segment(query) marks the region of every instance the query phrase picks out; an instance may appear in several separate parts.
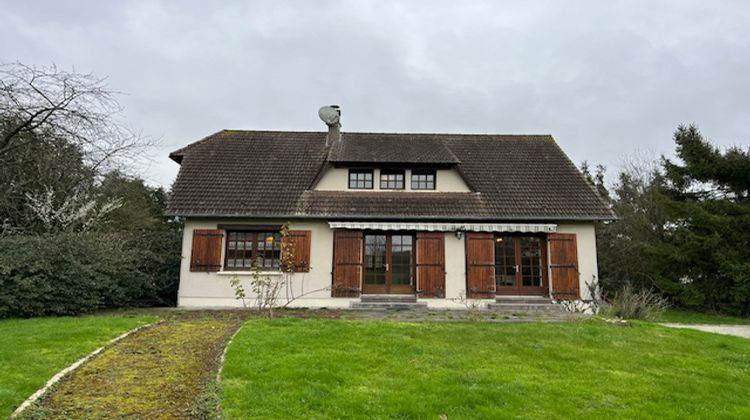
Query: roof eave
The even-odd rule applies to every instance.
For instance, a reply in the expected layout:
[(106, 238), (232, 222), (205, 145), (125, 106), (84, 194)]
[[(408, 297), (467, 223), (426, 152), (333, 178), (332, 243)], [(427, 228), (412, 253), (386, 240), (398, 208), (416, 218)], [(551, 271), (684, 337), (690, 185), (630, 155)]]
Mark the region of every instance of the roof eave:
[(164, 215), (175, 217), (212, 218), (252, 218), (275, 219), (328, 219), (351, 220), (355, 219), (376, 220), (432, 220), (483, 221), (487, 222), (496, 221), (538, 221), (561, 222), (569, 221), (572, 222), (589, 222), (612, 221), (617, 219), (613, 216), (563, 216), (553, 217), (545, 216), (541, 217), (537, 216), (498, 217), (476, 216), (464, 216), (458, 217), (445, 215), (413, 216), (374, 215), (352, 214), (279, 214), (269, 213), (249, 214), (227, 213), (212, 213), (167, 211)]

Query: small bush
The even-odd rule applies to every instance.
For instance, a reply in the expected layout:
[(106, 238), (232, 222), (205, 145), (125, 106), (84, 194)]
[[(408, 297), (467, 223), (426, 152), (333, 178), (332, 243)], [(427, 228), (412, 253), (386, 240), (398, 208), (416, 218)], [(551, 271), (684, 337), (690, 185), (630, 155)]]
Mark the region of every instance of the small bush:
[(642, 289), (638, 290), (634, 289), (630, 283), (625, 284), (603, 308), (603, 314), (617, 317), (625, 319), (634, 319), (649, 320), (657, 318), (661, 313), (669, 307), (668, 300), (649, 289)]

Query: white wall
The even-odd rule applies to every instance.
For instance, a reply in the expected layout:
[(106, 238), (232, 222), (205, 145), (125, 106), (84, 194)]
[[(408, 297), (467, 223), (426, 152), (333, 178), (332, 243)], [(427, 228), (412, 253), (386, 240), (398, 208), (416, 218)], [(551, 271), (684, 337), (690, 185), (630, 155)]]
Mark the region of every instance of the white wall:
[[(178, 306), (185, 307), (242, 307), (242, 302), (234, 298), (234, 289), (229, 285), (233, 274), (238, 274), (246, 291), (250, 295), (251, 288), (250, 284), (251, 276), (249, 272), (226, 272), (210, 273), (190, 271), (190, 260), (192, 244), (192, 234), (194, 229), (216, 229), (219, 223), (234, 224), (252, 223), (263, 224), (282, 224), (288, 221), (283, 220), (221, 219), (204, 220), (196, 219), (188, 219), (185, 224), (182, 247), (182, 256), (178, 297)], [(305, 220), (292, 221), (289, 226), (291, 230), (311, 230), (311, 264), (310, 271), (306, 273), (294, 273), (293, 284), (304, 285), (306, 291), (318, 289), (330, 288), (333, 252), (333, 232), (325, 221)], [(330, 290), (323, 290), (304, 297), (290, 306), (306, 306), (311, 307), (328, 306), (349, 307), (349, 298), (331, 298)], [(222, 264), (224, 259), (225, 246), (222, 246)], [(252, 297), (248, 301), (249, 305), (253, 302)], [(272, 275), (279, 275), (271, 271)]]
[[(246, 291), (250, 294), (250, 272), (222, 272), (216, 273), (190, 272), (190, 259), (192, 244), (192, 234), (194, 229), (216, 229), (218, 224), (224, 223), (229, 224), (255, 223), (260, 224), (282, 224), (286, 222), (281, 220), (224, 219), (188, 219), (185, 224), (185, 231), (183, 237), (182, 257), (178, 298), (178, 307), (242, 307), (242, 302), (234, 298), (234, 290), (230, 285), (233, 273), (240, 276)], [(330, 290), (333, 254), (333, 232), (325, 220), (291, 220), (290, 230), (311, 230), (311, 267), (308, 273), (295, 273), (293, 283), (297, 285), (303, 284), (306, 290), (325, 289), (306, 296), (289, 306), (304, 307), (337, 307), (348, 308), (350, 302), (359, 300), (355, 298), (332, 298)], [(453, 232), (445, 232), (446, 299), (420, 299), (433, 308), (466, 308), (460, 300), (460, 296), (465, 295), (466, 284), (465, 247), (465, 236), (458, 240)], [(557, 230), (561, 233), (575, 233), (577, 237), (577, 246), (580, 277), (580, 289), (583, 298), (588, 298), (588, 289), (585, 283), (598, 278), (594, 223), (559, 224)], [(252, 296), (247, 303), (252, 304)], [(482, 303), (492, 302), (484, 299)], [(222, 245), (222, 263), (224, 250)]]
[[(401, 190), (383, 190), (386, 191), (409, 191), (429, 193), (434, 192), (471, 192), (461, 176), (455, 169), (440, 169), (436, 171), (436, 190), (411, 190), (411, 169), (405, 169), (405, 189)], [(359, 192), (376, 191), (380, 190), (380, 169), (373, 169), (373, 189), (369, 190), (356, 189), (348, 190), (348, 168), (329, 168), (323, 175), (317, 184), (313, 189), (323, 191), (348, 191)]]
[(446, 280), (446, 299), (456, 299), (463, 294), (465, 294), (466, 286), (466, 280), (465, 275), (466, 271), (465, 244), (465, 236), (458, 240), (452, 232), (445, 233), (445, 258)]
[(591, 283), (593, 280), (598, 282), (598, 271), (596, 247), (595, 224), (590, 223), (566, 224), (560, 224), (557, 228), (557, 232), (562, 233), (572, 233), (576, 234), (577, 242), (578, 263), (580, 276), (580, 290), (582, 299), (589, 299), (590, 295), (586, 283)]

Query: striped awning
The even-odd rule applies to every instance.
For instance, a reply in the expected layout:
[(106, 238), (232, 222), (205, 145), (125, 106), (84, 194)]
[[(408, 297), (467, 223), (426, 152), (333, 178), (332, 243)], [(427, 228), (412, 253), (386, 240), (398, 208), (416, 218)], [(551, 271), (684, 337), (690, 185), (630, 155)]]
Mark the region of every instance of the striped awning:
[(496, 223), (456, 223), (402, 222), (367, 222), (345, 221), (328, 221), (330, 228), (339, 229), (372, 230), (399, 230), (422, 231), (449, 232), (461, 231), (478, 232), (512, 232), (535, 233), (545, 233), (556, 232), (557, 224), (519, 223), (498, 224)]

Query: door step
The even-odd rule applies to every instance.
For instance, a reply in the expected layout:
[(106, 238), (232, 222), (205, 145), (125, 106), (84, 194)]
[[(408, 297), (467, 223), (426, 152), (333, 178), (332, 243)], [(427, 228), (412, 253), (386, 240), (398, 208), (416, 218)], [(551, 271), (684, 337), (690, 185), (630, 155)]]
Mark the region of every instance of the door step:
[(417, 299), (416, 295), (410, 294), (398, 295), (400, 294), (362, 294), (361, 297), (361, 302), (365, 303), (372, 303), (376, 302), (381, 303), (416, 303)]
[(495, 299), (496, 303), (521, 304), (551, 304), (552, 300), (548, 296), (544, 296), (510, 295), (496, 295)]
[(351, 309), (364, 310), (419, 310), (427, 308), (427, 303), (423, 302), (407, 303), (397, 303), (375, 302), (353, 302), (349, 305)]
[(550, 298), (545, 296), (497, 296), (495, 303), (488, 304), (488, 309), (495, 310), (513, 312), (560, 312), (564, 310), (560, 305), (554, 304)]
[(367, 310), (404, 310), (427, 309), (427, 302), (417, 302), (417, 299), (415, 295), (362, 295), (360, 302), (353, 302), (349, 305), (352, 309)]

